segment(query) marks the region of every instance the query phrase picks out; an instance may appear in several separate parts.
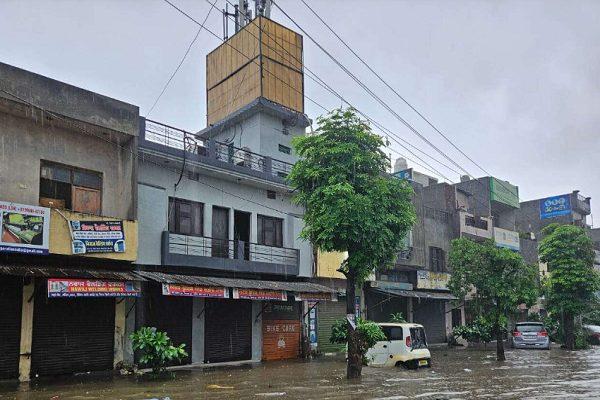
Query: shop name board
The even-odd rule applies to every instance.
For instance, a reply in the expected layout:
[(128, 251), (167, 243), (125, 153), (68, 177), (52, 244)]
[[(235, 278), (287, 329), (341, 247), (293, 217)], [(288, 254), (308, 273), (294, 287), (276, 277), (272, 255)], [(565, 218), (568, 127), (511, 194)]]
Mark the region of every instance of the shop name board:
[(162, 284), (162, 294), (170, 296), (196, 297), (207, 298), (229, 298), (229, 292), (228, 288), (220, 287), (201, 286), (193, 285), (169, 284)]
[(554, 196), (549, 198), (541, 199), (539, 204), (540, 208), (540, 219), (544, 219), (553, 218), (558, 216), (567, 215), (571, 213), (571, 208), (570, 195), (566, 195)]
[(45, 207), (40, 207), (0, 201), (0, 252), (7, 252), (42, 255), (48, 254), (49, 250), (50, 214), (50, 209)]
[(66, 297), (139, 297), (141, 293), (139, 287), (135, 282), (129, 281), (112, 281), (98, 280), (76, 279), (48, 279), (47, 287), (49, 298)]
[(125, 252), (125, 235), (122, 221), (69, 221), (72, 238), (72, 254), (101, 253), (121, 253)]
[(409, 181), (413, 180), (413, 169), (411, 168), (403, 170), (402, 170), (395, 173), (393, 175), (400, 179), (409, 180)]
[(433, 272), (431, 271), (421, 270), (417, 272), (417, 288), (420, 289), (443, 290), (448, 290), (448, 283), (451, 276), (447, 273)]
[(299, 292), (294, 294), (295, 300), (298, 301), (337, 301), (337, 295), (334, 293), (323, 293), (303, 292)]
[(266, 333), (295, 333), (299, 332), (299, 327), (297, 323), (271, 323), (270, 321), (266, 321), (264, 328)]
[(494, 239), (496, 246), (518, 251), (520, 248), (520, 240), (518, 232), (504, 229), (500, 228), (494, 227)]
[(255, 289), (242, 289), (234, 288), (233, 291), (233, 298), (236, 299), (264, 300), (276, 300), (287, 301), (287, 293), (284, 291), (271, 290)]

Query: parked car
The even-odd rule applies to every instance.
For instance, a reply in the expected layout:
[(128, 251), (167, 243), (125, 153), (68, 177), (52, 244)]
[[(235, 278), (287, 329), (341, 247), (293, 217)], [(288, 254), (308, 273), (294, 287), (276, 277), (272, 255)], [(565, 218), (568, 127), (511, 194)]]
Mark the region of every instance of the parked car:
[(375, 346), (368, 351), (366, 355), (370, 366), (382, 367), (387, 366), (403, 366), (407, 368), (431, 367), (431, 354), (427, 347), (427, 343), (425, 330), (423, 326), (419, 324), (409, 323), (378, 323), (388, 340), (377, 342)]
[(529, 348), (536, 348), (550, 350), (550, 341), (548, 333), (542, 322), (521, 322), (516, 324), (514, 329), (512, 332), (511, 343), (511, 347), (520, 349)]
[(584, 330), (588, 336), (588, 341), (593, 345), (600, 345), (600, 326), (594, 325), (584, 325), (583, 328)]

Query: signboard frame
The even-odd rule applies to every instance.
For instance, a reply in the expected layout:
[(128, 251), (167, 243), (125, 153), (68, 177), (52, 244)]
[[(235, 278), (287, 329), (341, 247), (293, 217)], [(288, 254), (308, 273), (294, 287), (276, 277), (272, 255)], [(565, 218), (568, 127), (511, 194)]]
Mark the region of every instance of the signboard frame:
[(96, 279), (51, 278), (47, 280), (47, 292), (48, 298), (65, 298), (88, 297), (96, 298), (105, 297), (141, 297), (141, 290), (138, 283), (134, 281), (119, 281)]
[(124, 225), (122, 220), (114, 221), (75, 220), (74, 220), (68, 221), (72, 240), (72, 254), (104, 253), (124, 253), (126, 249), (125, 242), (125, 238)]
[(44, 207), (27, 205), (16, 203), (0, 201), (0, 252), (22, 253), (26, 254), (47, 255), (49, 251), (50, 222), (51, 216), (50, 208)]

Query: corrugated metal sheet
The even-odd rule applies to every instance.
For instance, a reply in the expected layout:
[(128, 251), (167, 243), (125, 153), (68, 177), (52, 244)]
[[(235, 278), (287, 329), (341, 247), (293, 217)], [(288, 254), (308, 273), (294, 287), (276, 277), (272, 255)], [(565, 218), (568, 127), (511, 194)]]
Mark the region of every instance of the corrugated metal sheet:
[(113, 368), (114, 346), (115, 299), (105, 298), (88, 298), (48, 299), (45, 287), (45, 281), (41, 281), (36, 287), (34, 311), (32, 347), (31, 376), (43, 376), (92, 371), (109, 370)]
[(135, 272), (145, 278), (161, 283), (173, 283), (206, 286), (215, 286), (235, 288), (278, 290), (283, 290), (291, 292), (324, 293), (335, 293), (335, 290), (322, 285), (306, 282), (294, 282), (272, 281), (225, 278), (186, 275), (170, 274), (158, 272), (140, 271)]
[(341, 352), (345, 351), (345, 345), (333, 344), (329, 341), (331, 334), (331, 329), (335, 321), (342, 318), (345, 318), (346, 312), (346, 306), (345, 297), (336, 302), (320, 302), (317, 306), (317, 337), (318, 351), (322, 353), (328, 353)]
[(413, 319), (415, 323), (422, 324), (425, 328), (427, 339), (429, 343), (442, 343), (446, 341), (445, 320), (445, 302), (438, 300), (424, 300), (420, 303), (413, 301)]
[(301, 325), (299, 320), (263, 320), (263, 352), (262, 357), (264, 361), (290, 359), (298, 358), (300, 354), (301, 332)]
[(205, 306), (205, 362), (210, 363), (245, 360), (251, 359), (252, 355), (252, 305), (251, 301), (243, 300), (228, 300), (206, 299)]
[(22, 279), (4, 276), (0, 278), (0, 376), (0, 380), (17, 378), (19, 374), (19, 364), (20, 342), (22, 291), (23, 284)]
[(74, 278), (97, 279), (118, 280), (143, 281), (146, 280), (132, 272), (122, 271), (114, 271), (91, 268), (87, 269), (75, 268), (64, 268), (50, 267), (34, 266), (12, 265), (0, 265), (0, 274), (16, 276), (27, 276), (53, 278)]

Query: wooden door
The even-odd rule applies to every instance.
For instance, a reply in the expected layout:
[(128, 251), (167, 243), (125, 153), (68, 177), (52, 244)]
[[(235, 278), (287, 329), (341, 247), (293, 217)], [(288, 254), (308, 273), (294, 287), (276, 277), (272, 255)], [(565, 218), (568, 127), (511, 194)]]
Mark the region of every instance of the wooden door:
[(97, 215), (101, 215), (101, 193), (99, 190), (75, 186), (72, 186), (72, 210), (77, 212), (88, 213)]

